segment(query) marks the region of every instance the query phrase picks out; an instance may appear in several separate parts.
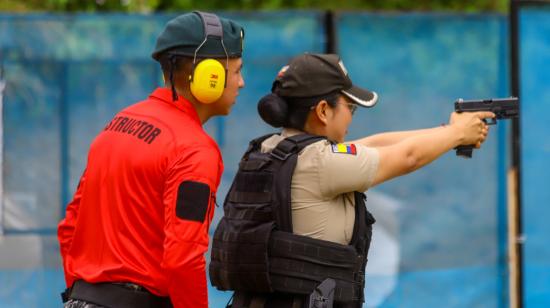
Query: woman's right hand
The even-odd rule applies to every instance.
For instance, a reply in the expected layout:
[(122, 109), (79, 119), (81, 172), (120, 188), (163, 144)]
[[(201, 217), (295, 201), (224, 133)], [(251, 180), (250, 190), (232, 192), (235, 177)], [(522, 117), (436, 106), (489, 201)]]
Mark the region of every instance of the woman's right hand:
[(488, 118), (494, 118), (495, 114), (491, 112), (465, 112), (459, 113), (453, 112), (450, 117), (449, 124), (457, 128), (457, 131), (461, 132), (462, 136), (460, 145), (474, 145), (477, 149), (485, 141), (487, 137), (489, 126), (482, 120)]

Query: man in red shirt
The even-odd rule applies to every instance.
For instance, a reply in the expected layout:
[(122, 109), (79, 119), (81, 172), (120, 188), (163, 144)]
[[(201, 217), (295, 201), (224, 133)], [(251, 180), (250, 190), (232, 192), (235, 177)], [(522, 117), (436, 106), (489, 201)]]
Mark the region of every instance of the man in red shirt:
[(58, 234), (67, 286), (65, 307), (208, 307), (204, 254), (208, 247), (208, 230), (214, 211), (216, 193), (223, 169), (222, 158), (217, 144), (204, 131), (202, 125), (212, 116), (228, 114), (244, 82), (241, 74), (243, 33), (241, 25), (208, 13), (194, 12), (182, 15), (170, 21), (158, 38), (153, 58), (161, 63), (166, 84), (166, 88), (158, 88), (145, 100), (124, 109), (117, 114), (91, 144), (86, 168), (73, 199), (67, 207), (65, 219), (59, 223)]

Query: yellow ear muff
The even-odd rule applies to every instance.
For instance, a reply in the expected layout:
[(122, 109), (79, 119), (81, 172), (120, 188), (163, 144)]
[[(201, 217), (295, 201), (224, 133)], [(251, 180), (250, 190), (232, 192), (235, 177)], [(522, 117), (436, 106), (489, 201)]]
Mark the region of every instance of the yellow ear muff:
[(196, 65), (191, 79), (190, 88), (192, 95), (199, 101), (206, 104), (212, 103), (219, 99), (222, 95), (225, 87), (225, 79), (226, 77), (225, 68), (219, 61), (212, 59), (205, 59)]

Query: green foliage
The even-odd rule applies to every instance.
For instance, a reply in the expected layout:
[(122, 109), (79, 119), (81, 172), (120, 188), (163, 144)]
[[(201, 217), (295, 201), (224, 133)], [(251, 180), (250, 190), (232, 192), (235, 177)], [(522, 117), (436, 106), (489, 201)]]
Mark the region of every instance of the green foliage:
[(24, 12), (29, 11), (83, 12), (132, 12), (143, 13), (165, 11), (178, 11), (199, 9), (206, 10), (262, 10), (295, 9), (340, 10), (359, 10), (408, 11), (453, 11), (476, 12), (484, 11), (503, 12), (507, 11), (508, 0), (473, 0), (469, 1), (459, 0), (344, 0), (340, 1), (328, 0), (26, 0), (22, 1), (14, 0), (0, 0), (0, 11)]

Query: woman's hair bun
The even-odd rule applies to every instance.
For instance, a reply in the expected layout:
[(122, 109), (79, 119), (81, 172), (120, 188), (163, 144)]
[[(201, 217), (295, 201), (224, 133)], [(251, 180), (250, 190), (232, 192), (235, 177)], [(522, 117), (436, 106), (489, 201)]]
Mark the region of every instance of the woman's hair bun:
[(258, 111), (262, 119), (267, 123), (272, 126), (276, 128), (285, 126), (287, 121), (288, 113), (288, 106), (287, 102), (276, 94), (271, 93), (261, 98), (258, 104)]

